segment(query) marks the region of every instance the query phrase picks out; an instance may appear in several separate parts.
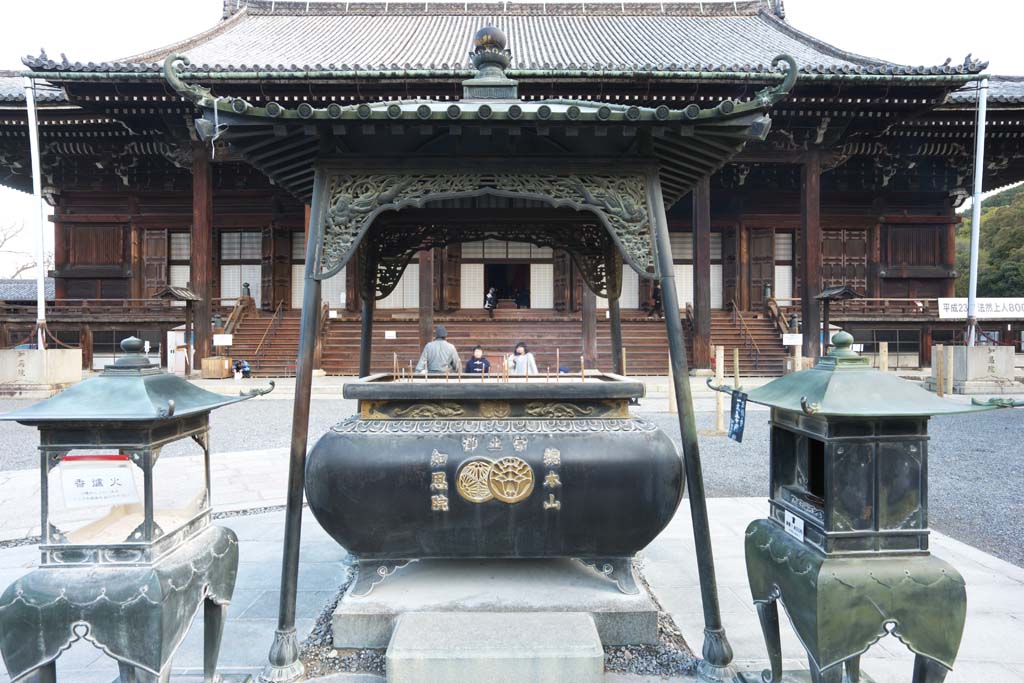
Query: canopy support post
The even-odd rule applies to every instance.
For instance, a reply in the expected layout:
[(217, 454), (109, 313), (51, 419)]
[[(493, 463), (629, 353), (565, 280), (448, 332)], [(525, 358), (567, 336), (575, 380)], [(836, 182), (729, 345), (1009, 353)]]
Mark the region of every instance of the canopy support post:
[(696, 426), (686, 358), (686, 349), (675, 282), (669, 232), (659, 177), (653, 172), (647, 176), (647, 195), (653, 227), (654, 244), (660, 275), (674, 391), (677, 403), (697, 560), (705, 625), (702, 653), (703, 659), (698, 666), (699, 680), (717, 682), (732, 681), (735, 673), (731, 664), (733, 656), (721, 619)]
[(597, 349), (596, 330), (597, 326), (596, 313), (596, 295), (590, 288), (589, 284), (585, 280), (582, 290), (581, 312), (583, 368), (597, 368)]
[(608, 306), (610, 321), (610, 331), (613, 373), (620, 375), (624, 374), (623, 359), (622, 353), (623, 349), (620, 298), (609, 296), (608, 301)]
[(327, 185), (325, 173), (317, 172), (314, 186), (305, 261), (305, 281), (300, 329), (287, 491), (286, 515), (280, 591), (278, 623), (266, 666), (258, 679), (263, 683), (290, 683), (304, 678), (304, 666), (299, 657), (299, 646), (295, 626), (297, 587), (303, 506), (304, 484), (313, 365), (319, 325), (321, 301), (321, 282), (316, 276), (323, 236), (323, 210)]
[(371, 257), (362, 261), (363, 270), (360, 274), (362, 285), (362, 290), (360, 294), (362, 301), (360, 351), (359, 362), (359, 376), (364, 377), (371, 374), (373, 318), (375, 309), (377, 264)]

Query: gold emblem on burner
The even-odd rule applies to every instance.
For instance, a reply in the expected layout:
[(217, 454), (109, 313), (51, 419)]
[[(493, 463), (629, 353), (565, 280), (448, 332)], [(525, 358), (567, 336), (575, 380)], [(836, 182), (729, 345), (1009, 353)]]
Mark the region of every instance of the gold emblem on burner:
[(488, 480), (490, 489), (494, 497), (506, 503), (515, 503), (523, 500), (529, 496), (534, 486), (534, 477), (532, 469), (526, 461), (517, 457), (505, 457), (498, 460), (491, 465)]
[(489, 483), (489, 476), (491, 471), (492, 463), (486, 459), (477, 459), (469, 461), (462, 465), (456, 476), (456, 488), (461, 497), (470, 502), (477, 503), (485, 503), (493, 498)]

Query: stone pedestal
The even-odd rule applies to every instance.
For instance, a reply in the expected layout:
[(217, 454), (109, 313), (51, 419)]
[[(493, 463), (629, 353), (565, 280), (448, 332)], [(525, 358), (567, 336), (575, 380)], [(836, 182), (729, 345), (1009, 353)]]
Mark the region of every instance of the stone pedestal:
[(632, 595), (621, 593), (614, 583), (591, 568), (569, 559), (540, 560), (420, 560), (400, 569), (376, 586), (366, 596), (344, 595), (333, 615), (334, 645), (339, 648), (382, 648), (388, 645), (400, 616), (424, 612), (472, 613), (513, 613), (570, 612), (583, 614), (592, 619), (603, 645), (654, 644), (658, 642), (656, 605), (645, 591)]
[[(1024, 392), (1024, 384), (1015, 381), (1015, 351), (1013, 346), (950, 346), (945, 349), (952, 358), (953, 370), (953, 387), (945, 389), (950, 393), (961, 394), (999, 394)], [(933, 360), (930, 378), (926, 378), (925, 387), (933, 392), (936, 387), (936, 364)]]
[(40, 399), (52, 396), (82, 379), (82, 349), (0, 349), (0, 395), (10, 397)]

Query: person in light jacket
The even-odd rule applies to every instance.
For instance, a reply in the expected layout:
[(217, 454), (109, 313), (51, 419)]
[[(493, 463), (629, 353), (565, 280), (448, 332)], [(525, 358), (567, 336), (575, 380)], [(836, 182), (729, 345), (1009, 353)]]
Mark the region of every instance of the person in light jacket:
[(539, 374), (534, 355), (528, 349), (527, 344), (520, 342), (515, 347), (514, 352), (508, 359), (509, 375), (535, 375)]
[(424, 349), (415, 370), (418, 374), (427, 372), (432, 374), (449, 373), (459, 373), (461, 369), (461, 363), (456, 348), (447, 341), (447, 330), (443, 325), (437, 325), (434, 340), (425, 345)]

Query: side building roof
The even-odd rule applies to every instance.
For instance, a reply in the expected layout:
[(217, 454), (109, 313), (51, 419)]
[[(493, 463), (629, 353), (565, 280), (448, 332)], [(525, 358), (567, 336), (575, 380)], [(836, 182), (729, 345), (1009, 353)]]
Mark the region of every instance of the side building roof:
[(471, 37), (481, 26), (494, 25), (504, 30), (514, 57), (510, 76), (555, 72), (567, 76), (574, 72), (602, 73), (610, 71), (772, 73), (771, 60), (780, 53), (792, 55), (805, 73), (899, 76), (938, 76), (977, 73), (986, 65), (977, 61), (933, 66), (905, 66), (844, 51), (793, 28), (784, 19), (779, 0), (738, 0), (734, 2), (526, 3), (509, 1), (460, 3), (394, 2), (292, 2), (272, 0), (243, 0), (226, 3), (225, 19), (212, 29), (173, 45), (112, 62), (88, 63), (49, 60), (45, 56), (24, 58), (25, 64), (36, 71), (131, 73), (157, 73), (166, 54), (183, 51), (191, 58), (193, 72), (303, 72), (311, 76), (319, 72), (413, 69), (448, 73), (470, 70)]
[[(1024, 104), (1024, 76), (997, 76), (989, 76), (989, 83), (988, 104)], [(978, 82), (973, 80), (960, 89), (951, 93), (947, 98), (947, 102), (953, 104), (966, 104), (975, 105), (978, 100)]]

